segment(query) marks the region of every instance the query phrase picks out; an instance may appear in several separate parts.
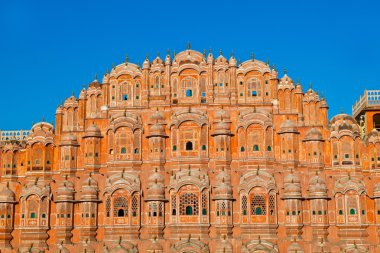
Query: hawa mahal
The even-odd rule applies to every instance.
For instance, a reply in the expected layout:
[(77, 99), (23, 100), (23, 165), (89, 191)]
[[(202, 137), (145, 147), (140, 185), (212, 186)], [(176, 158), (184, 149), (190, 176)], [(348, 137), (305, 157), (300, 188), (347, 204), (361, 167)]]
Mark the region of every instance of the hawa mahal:
[(217, 56), (192, 50), (189, 45), (186, 51), (172, 54), (168, 53), (163, 60), (158, 55), (151, 63), (147, 57), (142, 65), (129, 62), (128, 58), (105, 74), (101, 80), (96, 79), (81, 90), (78, 97), (73, 95), (57, 108), (55, 126), (44, 121), (34, 124), (30, 131), (0, 131), (0, 252), (74, 252), (185, 253), (342, 252), (380, 252), (380, 133), (380, 91), (366, 91), (353, 106), (353, 115), (339, 114), (329, 120), (327, 101), (310, 87), (306, 90), (286, 73), (280, 78), (275, 67), (251, 57), (246, 62), (238, 62), (233, 55), (228, 59), (220, 52)]

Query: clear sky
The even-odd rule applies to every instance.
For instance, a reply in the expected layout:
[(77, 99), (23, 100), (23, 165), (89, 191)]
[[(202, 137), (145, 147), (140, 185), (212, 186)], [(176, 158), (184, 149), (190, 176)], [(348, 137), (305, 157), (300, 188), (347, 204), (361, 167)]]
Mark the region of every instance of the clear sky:
[(229, 58), (231, 51), (235, 51), (235, 58), (245, 61), (253, 51), (256, 58), (263, 61), (270, 59), (271, 64), (276, 64), (281, 76), (285, 67), (294, 80), (300, 79), (305, 91), (311, 82), (314, 90), (323, 92), (330, 107), (329, 118), (343, 110), (351, 115), (351, 106), (365, 89), (380, 89), (380, 34), (379, 1), (290, 1), (205, 1), (78, 1), (5, 1), (0, 1), (0, 95), (0, 130), (30, 129), (32, 122), (39, 122), (44, 115), (46, 121), (53, 122), (56, 107), (74, 91), (77, 97), (82, 86), (92, 81), (95, 73), (102, 76), (107, 68), (124, 61), (127, 53), (131, 62), (142, 62), (148, 53), (152, 60), (159, 51), (163, 57), (167, 49), (179, 51), (186, 49), (186, 44), (190, 40), (192, 49), (200, 50), (212, 48), (215, 56), (221, 48), (225, 56)]

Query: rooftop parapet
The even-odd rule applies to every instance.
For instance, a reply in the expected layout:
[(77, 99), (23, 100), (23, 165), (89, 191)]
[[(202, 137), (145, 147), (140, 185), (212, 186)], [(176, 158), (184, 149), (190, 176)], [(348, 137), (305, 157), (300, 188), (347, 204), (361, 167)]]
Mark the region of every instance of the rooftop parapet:
[(365, 90), (364, 93), (364, 95), (360, 96), (359, 100), (356, 101), (352, 107), (352, 113), (355, 119), (358, 115), (359, 115), (361, 111), (367, 108), (374, 107), (380, 107), (380, 90)]
[(22, 142), (22, 141), (26, 141), (30, 133), (30, 130), (18, 130), (2, 131), (0, 130), (1, 141), (2, 143), (14, 140)]

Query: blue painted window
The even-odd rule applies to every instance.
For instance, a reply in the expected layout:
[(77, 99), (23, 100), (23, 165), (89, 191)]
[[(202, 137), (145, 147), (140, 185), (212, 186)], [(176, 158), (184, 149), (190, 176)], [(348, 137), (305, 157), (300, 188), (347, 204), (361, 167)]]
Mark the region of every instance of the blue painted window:
[(203, 91), (201, 94), (202, 97), (205, 97), (206, 95), (205, 91), (204, 93)]
[(192, 91), (193, 90), (190, 89), (186, 90), (186, 97), (192, 97)]
[(128, 100), (128, 95), (126, 94), (123, 95), (123, 100)]
[(252, 91), (252, 96), (257, 96), (257, 92), (256, 91)]
[(220, 87), (224, 86), (223, 85), (223, 83), (220, 83)]

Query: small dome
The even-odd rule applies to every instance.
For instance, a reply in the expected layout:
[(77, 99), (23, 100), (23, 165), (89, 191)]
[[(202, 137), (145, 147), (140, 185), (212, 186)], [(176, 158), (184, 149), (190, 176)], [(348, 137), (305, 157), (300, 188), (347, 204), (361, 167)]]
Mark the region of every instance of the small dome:
[(295, 93), (298, 94), (302, 94), (303, 93), (302, 88), (303, 87), (299, 84), (298, 83), (295, 87)]
[(298, 177), (292, 172), (285, 177), (284, 182), (284, 198), (298, 198), (302, 197), (300, 181)]
[(150, 176), (149, 176), (148, 180), (150, 183), (159, 182), (161, 183), (164, 182), (164, 177), (159, 173), (157, 169), (156, 169), (154, 173)]
[(165, 61), (165, 65), (170, 65), (171, 63), (171, 58), (169, 52), (166, 56)]
[(93, 123), (94, 124), (92, 124), (86, 129), (84, 137), (101, 137), (101, 132), (98, 126)]
[(208, 64), (212, 64), (214, 60), (213, 55), (211, 51), (211, 49), (207, 57), (207, 62)]
[(285, 85), (293, 85), (294, 82), (293, 82), (292, 78), (291, 78), (285, 73), (283, 77), (281, 79), (280, 77), (280, 82), (278, 83)]
[(232, 189), (231, 185), (223, 180), (216, 188), (215, 191), (215, 199), (231, 199), (232, 197)]
[(163, 252), (163, 248), (161, 244), (155, 239), (148, 241), (148, 245), (146, 249), (148, 252), (157, 253), (155, 252), (159, 253), (157, 252)]
[(323, 97), (322, 100), (320, 102), (320, 108), (329, 108), (327, 104), (327, 102)]
[(308, 190), (309, 190), (310, 197), (315, 198), (326, 198), (327, 196), (327, 188), (325, 182), (320, 176), (316, 175), (310, 179), (309, 186)]
[(77, 139), (76, 135), (75, 135), (71, 133), (69, 133), (65, 134), (62, 138), (61, 143), (62, 146), (69, 146), (69, 145), (73, 146), (77, 146), (79, 145)]
[(84, 200), (97, 200), (98, 192), (98, 186), (96, 180), (89, 176), (89, 177), (82, 181), (81, 199)]
[(150, 68), (150, 63), (148, 58), (146, 58), (143, 63), (143, 69), (147, 69)]
[(61, 114), (63, 111), (63, 106), (61, 105), (59, 106), (58, 106), (56, 110), (56, 114)]
[(163, 113), (157, 110), (157, 111), (154, 112), (149, 119), (151, 121), (155, 121), (153, 122), (160, 121), (165, 121), (165, 118)]
[(216, 251), (217, 253), (222, 252), (224, 253), (233, 252), (232, 245), (229, 241), (224, 238), (220, 240), (216, 245)]
[(223, 56), (221, 51), (220, 50), (220, 55), (215, 59), (215, 63), (227, 63), (228, 62), (226, 58)]
[(61, 182), (58, 187), (57, 190), (57, 195), (56, 199), (59, 201), (60, 200), (65, 201), (74, 199), (75, 188), (73, 183), (67, 180), (66, 180), (62, 182)]
[(305, 136), (304, 141), (322, 141), (324, 140), (322, 134), (319, 130), (315, 128), (311, 128), (306, 134), (306, 138)]
[(220, 131), (227, 130), (229, 133), (230, 128), (228, 124), (226, 122), (222, 121), (221, 121), (215, 124), (215, 131)]
[(81, 100), (86, 99), (87, 91), (85, 88), (83, 88), (80, 93), (79, 98), (79, 99), (83, 99)]
[(280, 135), (282, 133), (298, 133), (297, 124), (292, 121), (288, 119), (287, 120), (283, 122), (280, 128), (280, 133), (279, 131)]
[(374, 197), (380, 198), (380, 182), (379, 182), (375, 184), (374, 187), (373, 191), (374, 193)]
[(229, 66), (234, 67), (236, 67), (237, 63), (237, 62), (234, 56), (231, 56), (230, 60), (229, 58)]
[(287, 252), (297, 253), (297, 252), (299, 253), (304, 252), (304, 251), (302, 247), (299, 243), (295, 242), (291, 244), (288, 248)]
[(14, 202), (15, 200), (15, 194), (9, 187), (8, 182), (5, 186), (4, 184), (3, 187), (1, 191), (0, 192), (0, 203), (5, 203)]
[(284, 179), (284, 183), (300, 183), (300, 180), (293, 172), (292, 170)]

